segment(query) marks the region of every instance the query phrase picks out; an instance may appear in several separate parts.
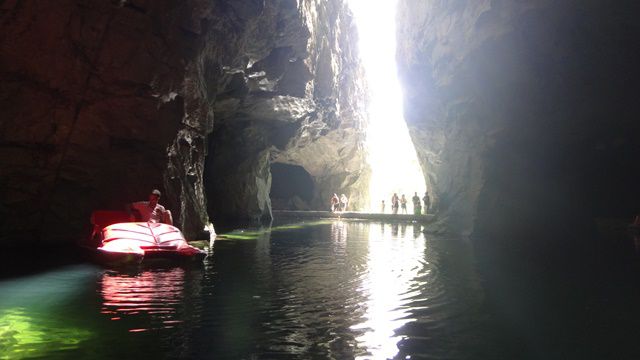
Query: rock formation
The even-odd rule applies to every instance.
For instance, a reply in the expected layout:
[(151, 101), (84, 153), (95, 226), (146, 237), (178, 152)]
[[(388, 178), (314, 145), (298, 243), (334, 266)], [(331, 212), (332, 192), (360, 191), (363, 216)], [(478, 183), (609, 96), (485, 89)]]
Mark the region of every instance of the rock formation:
[[(3, 170), (0, 179), (1, 241), (6, 244), (27, 244), (78, 240), (87, 226), (90, 212), (94, 208), (122, 209), (126, 202), (145, 199), (151, 188), (162, 188), (166, 195), (162, 200), (172, 209), (187, 231), (192, 230), (188, 220), (193, 213), (204, 214), (204, 199), (202, 191), (191, 185), (193, 175), (199, 182), (198, 163), (203, 161), (204, 148), (184, 150), (185, 144), (201, 142), (211, 122), (197, 89), (190, 80), (196, 71), (194, 63), (198, 51), (202, 20), (197, 9), (172, 1), (64, 1), (60, 2), (4, 1), (0, 11), (0, 78), (0, 102), (3, 109), (0, 158)], [(195, 199), (191, 206), (195, 211), (177, 205)]]
[[(355, 194), (353, 203), (356, 207), (366, 199), (368, 183), (363, 147), (364, 131), (362, 114), (364, 97), (361, 71), (356, 52), (356, 41), (352, 19), (342, 1), (327, 2), (313, 1), (304, 3), (298, 8), (295, 2), (265, 2), (263, 13), (272, 15), (248, 19), (242, 36), (246, 49), (242, 61), (222, 65), (220, 70), (221, 84), (214, 106), (216, 119), (207, 163), (206, 182), (210, 196), (209, 209), (213, 219), (265, 220), (271, 218), (269, 191), (271, 187), (270, 164), (285, 164), (303, 167), (313, 181), (313, 196), (304, 206), (317, 209), (326, 209), (328, 200), (334, 191)], [(266, 40), (260, 37), (264, 34), (278, 34)]]
[(636, 100), (640, 94), (640, 50), (637, 39), (640, 29), (634, 14), (640, 10), (637, 2), (575, 1), (433, 1), (401, 0), (398, 17), (398, 60), (405, 91), (405, 114), (426, 177), (428, 189), (433, 190), (441, 224), (453, 231), (494, 237), (507, 236), (545, 238), (543, 229), (556, 229), (563, 238), (578, 238), (581, 230), (599, 216), (629, 216), (638, 210), (640, 191), (636, 185), (640, 169), (637, 159), (640, 142), (637, 137), (640, 111)]
[[(341, 190), (358, 187), (367, 174), (358, 152), (362, 136), (362, 121), (352, 95), (361, 90), (358, 65), (351, 43), (353, 30), (343, 2), (281, 0), (277, 1), (135, 0), (68, 0), (55, 2), (33, 1), (5, 1), (0, 3), (0, 105), (3, 110), (0, 135), (0, 242), (7, 245), (25, 245), (75, 241), (84, 235), (92, 208), (120, 209), (127, 202), (146, 198), (150, 188), (161, 188), (164, 194), (161, 202), (173, 210), (175, 219), (189, 238), (197, 234), (208, 220), (207, 203), (213, 215), (252, 218), (269, 218), (269, 163), (275, 161), (303, 165), (318, 183), (319, 194), (337, 183)], [(323, 138), (339, 139), (344, 143), (337, 147)], [(204, 171), (212, 182), (205, 193)]]

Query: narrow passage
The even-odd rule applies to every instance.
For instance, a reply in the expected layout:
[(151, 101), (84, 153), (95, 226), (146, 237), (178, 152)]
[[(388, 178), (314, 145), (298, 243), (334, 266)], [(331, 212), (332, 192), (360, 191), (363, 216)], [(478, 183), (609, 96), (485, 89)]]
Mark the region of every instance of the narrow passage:
[(396, 30), (395, 23), (397, 0), (385, 1), (349, 0), (349, 4), (354, 14), (359, 34), (359, 47), (367, 81), (369, 86), (370, 100), (368, 111), (367, 147), (372, 174), (370, 184), (370, 211), (380, 212), (382, 199), (387, 204), (385, 212), (390, 212), (391, 207), (390, 203), (392, 194), (405, 195), (409, 201), (416, 191), (421, 198), (426, 189), (424, 177), (403, 116), (402, 94), (397, 74), (396, 55)]

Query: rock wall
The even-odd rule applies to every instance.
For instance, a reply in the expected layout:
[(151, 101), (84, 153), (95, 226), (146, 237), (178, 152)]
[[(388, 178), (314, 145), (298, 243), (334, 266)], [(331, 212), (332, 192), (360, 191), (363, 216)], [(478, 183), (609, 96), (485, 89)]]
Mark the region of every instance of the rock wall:
[(165, 189), (163, 202), (173, 209), (180, 225), (190, 234), (194, 229), (189, 216), (200, 213), (199, 222), (203, 220), (204, 198), (202, 190), (193, 183), (201, 183), (201, 176), (197, 171), (203, 161), (202, 145), (184, 149), (186, 144), (202, 142), (212, 119), (194, 82), (197, 70), (194, 65), (201, 46), (202, 16), (195, 2), (169, 1), (91, 1), (69, 0), (52, 2), (32, 1), (3, 1), (0, 5), (0, 104), (3, 110), (0, 135), (0, 218), (0, 241), (4, 244), (26, 245), (76, 241), (84, 235), (91, 210), (98, 208), (122, 209), (125, 203), (146, 198), (151, 188)]
[[(366, 198), (368, 183), (368, 170), (365, 164), (363, 107), (364, 91), (360, 66), (356, 52), (355, 26), (345, 4), (341, 1), (307, 1), (299, 3), (288, 1), (273, 1), (262, 4), (259, 10), (261, 15), (243, 19), (238, 36), (244, 47), (238, 60), (219, 64), (220, 88), (214, 106), (216, 120), (211, 139), (205, 179), (210, 201), (209, 211), (213, 219), (263, 221), (271, 219), (271, 207), (269, 195), (271, 176), (269, 168), (273, 162), (301, 166), (313, 178), (315, 192), (310, 204), (313, 208), (326, 209), (328, 200), (333, 192), (353, 193), (353, 204), (357, 206)], [(264, 34), (278, 34), (274, 37), (264, 38)]]
[(551, 228), (562, 238), (578, 239), (585, 228), (591, 229), (594, 218), (604, 216), (629, 216), (638, 211), (640, 194), (636, 184), (640, 170), (637, 159), (640, 143), (638, 137), (640, 109), (635, 100), (640, 94), (640, 46), (637, 40), (640, 29), (634, 15), (640, 10), (637, 2), (575, 1), (436, 1), (400, 0), (398, 17), (398, 60), (405, 91), (405, 114), (429, 187), (435, 195), (440, 224), (453, 231), (490, 237), (547, 239)]
[[(269, 217), (269, 163), (277, 157), (297, 152), (296, 147), (317, 144), (324, 135), (348, 134), (348, 149), (359, 147), (360, 123), (348, 98), (350, 86), (355, 87), (358, 66), (348, 44), (351, 31), (349, 18), (341, 1), (326, 3), (322, 1), (190, 0), (107, 0), (0, 1), (0, 141), (0, 242), (9, 246), (72, 242), (85, 235), (91, 209), (121, 209), (125, 203), (146, 198), (151, 188), (160, 188), (164, 194), (161, 202), (173, 210), (176, 221), (189, 238), (198, 234), (208, 220), (207, 203), (223, 204), (233, 217)], [(353, 186), (353, 172), (363, 172), (361, 163), (348, 169), (335, 167), (316, 174), (341, 177), (343, 186)], [(209, 179), (215, 179), (211, 193), (205, 193), (205, 159), (211, 145), (214, 152), (207, 166)], [(351, 154), (346, 151), (329, 160), (338, 163)], [(224, 193), (241, 194), (237, 201), (220, 197)], [(242, 158), (226, 167), (225, 160), (241, 154)], [(254, 138), (262, 139), (242, 150), (238, 145), (252, 142)], [(303, 162), (292, 155), (288, 161)], [(235, 129), (227, 134), (220, 129)]]

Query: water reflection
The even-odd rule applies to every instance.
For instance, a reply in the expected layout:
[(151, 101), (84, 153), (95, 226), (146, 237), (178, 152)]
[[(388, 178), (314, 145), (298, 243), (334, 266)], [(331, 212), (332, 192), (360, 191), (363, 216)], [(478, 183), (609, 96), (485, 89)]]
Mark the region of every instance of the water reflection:
[(348, 233), (347, 228), (347, 223), (343, 221), (333, 221), (331, 224), (331, 238), (334, 243), (337, 242), (343, 243), (346, 242), (347, 237)]
[(73, 266), (50, 271), (46, 273), (19, 278), (0, 281), (0, 359), (51, 358), (57, 352), (75, 350), (94, 336), (93, 332), (77, 317), (67, 315), (63, 310), (65, 305), (82, 296), (84, 286), (94, 280), (93, 268), (85, 266)]
[(0, 358), (20, 358), (16, 351), (7, 356), (1, 349), (35, 349), (45, 358), (119, 359), (135, 355), (141, 359), (184, 358), (251, 359), (332, 359), (438, 358), (457, 359), (480, 358), (506, 358), (480, 352), (487, 347), (487, 331), (477, 325), (483, 322), (482, 291), (476, 276), (472, 250), (465, 242), (425, 236), (417, 224), (382, 224), (353, 221), (336, 221), (300, 226), (290, 226), (246, 237), (216, 241), (215, 249), (202, 267), (190, 268), (145, 269), (133, 272), (115, 272), (93, 267), (80, 267), (61, 272), (50, 271), (43, 275), (0, 282)]
[(416, 225), (413, 225), (413, 235), (414, 239), (416, 239), (421, 236), (422, 232), (422, 226), (418, 224), (414, 224)]
[[(358, 241), (350, 241), (365, 231), (365, 227), (345, 221), (333, 221), (322, 226), (282, 233), (274, 240), (270, 239), (269, 267), (263, 267), (268, 262), (260, 259), (251, 262), (261, 269), (252, 268), (251, 275), (258, 283), (251, 288), (252, 294), (260, 293), (259, 299), (249, 299), (258, 306), (259, 313), (254, 315), (260, 318), (260, 325), (249, 328), (243, 334), (251, 334), (260, 328), (253, 341), (258, 343), (252, 353), (244, 356), (237, 350), (235, 358), (291, 358), (296, 359), (319, 358), (353, 358), (357, 342), (350, 327), (353, 323), (352, 318), (362, 314), (360, 307), (361, 299), (351, 291), (363, 269), (364, 258), (363, 250)], [(244, 338), (244, 346), (250, 345), (251, 339)], [(237, 345), (232, 348), (240, 350)]]
[(85, 329), (65, 325), (63, 320), (48, 319), (44, 316), (31, 315), (29, 309), (22, 307), (0, 310), (0, 359), (10, 359), (14, 360), (37, 357), (44, 357), (49, 354), (58, 351), (66, 351), (78, 348), (82, 342), (91, 337), (91, 332)]
[(344, 221), (333, 221), (331, 224), (331, 237), (333, 248), (333, 254), (335, 261), (343, 263), (346, 255), (347, 242), (348, 234), (348, 223)]
[(144, 271), (137, 273), (127, 273), (112, 271), (104, 271), (99, 282), (102, 301), (100, 312), (108, 316), (112, 321), (125, 320), (132, 320), (129, 332), (140, 332), (154, 329), (171, 328), (184, 321), (184, 314), (179, 314), (179, 310), (192, 302), (191, 296), (185, 296), (185, 285), (195, 283), (191, 281), (185, 281), (186, 270), (179, 267), (165, 269), (156, 269)]
[[(390, 232), (386, 232), (384, 224), (381, 224), (381, 232), (370, 231), (368, 241), (367, 273), (361, 284), (359, 291), (365, 294), (365, 306), (366, 310), (361, 323), (352, 327), (356, 330), (364, 330), (363, 334), (357, 338), (360, 347), (366, 349), (366, 353), (356, 357), (363, 359), (381, 359), (392, 358), (398, 351), (397, 343), (402, 339), (394, 331), (411, 320), (409, 299), (414, 295), (411, 289), (415, 287), (414, 280), (423, 266), (423, 259), (425, 247), (424, 238), (421, 234), (419, 225), (413, 224), (391, 224)], [(407, 227), (411, 230), (411, 235), (407, 236)], [(400, 227), (400, 236), (397, 235)]]

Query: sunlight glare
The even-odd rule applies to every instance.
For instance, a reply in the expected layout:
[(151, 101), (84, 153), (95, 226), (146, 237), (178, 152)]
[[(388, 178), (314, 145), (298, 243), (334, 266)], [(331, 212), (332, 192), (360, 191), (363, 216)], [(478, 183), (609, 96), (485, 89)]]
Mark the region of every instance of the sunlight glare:
[(370, 101), (368, 111), (369, 122), (367, 132), (367, 144), (371, 169), (370, 194), (370, 211), (380, 211), (381, 200), (385, 200), (387, 212), (391, 208), (390, 200), (393, 193), (406, 195), (409, 200), (415, 191), (421, 198), (426, 189), (424, 177), (403, 116), (402, 93), (397, 75), (395, 19), (397, 0), (349, 0), (349, 5), (354, 15), (359, 33), (359, 49), (369, 88)]
[(411, 287), (423, 266), (422, 260), (425, 252), (425, 239), (419, 224), (404, 224), (380, 225), (380, 233), (372, 223), (369, 232), (369, 252), (367, 264), (368, 272), (362, 284), (362, 291), (367, 294), (368, 300), (365, 305), (367, 310), (362, 323), (351, 327), (356, 330), (365, 331), (357, 340), (367, 353), (355, 359), (392, 359), (398, 352), (398, 343), (404, 338), (395, 332), (404, 325), (415, 320), (412, 316), (410, 303), (414, 297), (420, 295)]

